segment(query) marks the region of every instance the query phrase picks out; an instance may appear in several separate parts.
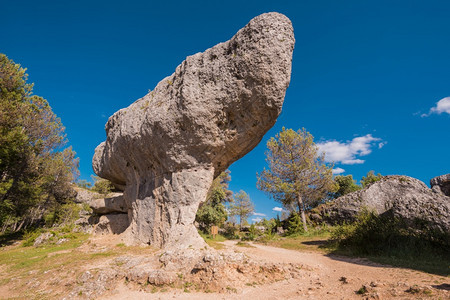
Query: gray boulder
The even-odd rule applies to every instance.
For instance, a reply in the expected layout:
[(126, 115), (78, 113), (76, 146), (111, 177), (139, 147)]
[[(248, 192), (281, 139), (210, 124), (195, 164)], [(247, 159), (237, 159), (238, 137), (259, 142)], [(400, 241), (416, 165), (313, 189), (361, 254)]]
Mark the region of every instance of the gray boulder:
[(444, 175), (438, 176), (431, 179), (430, 181), (430, 185), (433, 190), (437, 192), (440, 192), (447, 196), (450, 196), (450, 174), (446, 174)]
[(103, 215), (99, 217), (99, 221), (94, 227), (93, 232), (96, 234), (120, 234), (124, 232), (128, 228), (129, 224), (128, 216), (125, 214), (106, 214), (108, 215)]
[(104, 197), (100, 194), (86, 189), (75, 186), (74, 185), (74, 189), (76, 193), (75, 202), (78, 203), (88, 203), (93, 200), (96, 199)]
[(214, 178), (255, 147), (274, 124), (281, 110), (286, 90), (290, 81), (292, 54), (294, 46), (294, 37), (292, 25), (289, 19), (278, 13), (267, 13), (253, 19), (227, 42), (221, 43), (203, 52), (188, 57), (176, 68), (175, 73), (160, 81), (155, 89), (126, 108), (120, 110), (110, 117), (106, 125), (107, 139), (96, 148), (92, 166), (96, 174), (111, 181), (117, 186), (124, 186), (124, 199), (127, 206), (130, 225), (126, 232), (129, 243), (140, 242), (151, 244), (158, 247), (203, 247), (204, 243), (193, 224), (199, 204), (205, 200), (207, 192)]
[(358, 213), (365, 209), (376, 211), (380, 215), (394, 216), (403, 220), (413, 227), (417, 225), (421, 225), (426, 224), (427, 226), (442, 232), (450, 232), (450, 198), (442, 194), (438, 194), (429, 189), (422, 181), (406, 176), (385, 176), (381, 180), (374, 183), (366, 188), (343, 196), (328, 204), (324, 205), (319, 208), (322, 219), (328, 223), (334, 224), (341, 223), (345, 221), (350, 222), (355, 220)]
[(94, 199), (89, 201), (89, 205), (93, 212), (93, 213), (101, 215), (103, 214), (118, 213), (127, 213), (127, 206), (123, 197), (123, 193), (115, 193), (106, 198)]

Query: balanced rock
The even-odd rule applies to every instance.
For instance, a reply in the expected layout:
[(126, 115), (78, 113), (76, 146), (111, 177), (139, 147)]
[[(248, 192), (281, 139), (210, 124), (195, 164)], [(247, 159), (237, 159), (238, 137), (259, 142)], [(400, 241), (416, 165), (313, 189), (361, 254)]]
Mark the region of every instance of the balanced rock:
[(203, 246), (204, 242), (193, 224), (199, 204), (204, 201), (213, 179), (234, 162), (245, 155), (259, 143), (264, 135), (274, 124), (281, 110), (286, 90), (290, 81), (294, 37), (292, 25), (288, 18), (278, 13), (266, 13), (253, 19), (227, 42), (221, 43), (203, 52), (188, 57), (178, 66), (173, 74), (159, 82), (155, 89), (126, 108), (120, 110), (110, 117), (106, 125), (107, 139), (96, 148), (93, 160), (94, 171), (101, 177), (112, 181), (115, 185), (124, 187), (124, 198), (128, 212), (129, 226), (126, 232), (129, 242), (143, 242), (159, 247), (176, 247)]
[(332, 224), (341, 223), (345, 221), (351, 222), (355, 220), (358, 213), (365, 209), (373, 210), (381, 215), (392, 216), (403, 220), (413, 227), (419, 224), (427, 224), (428, 227), (443, 232), (450, 232), (450, 198), (442, 194), (435, 193), (421, 181), (412, 177), (395, 175), (393, 176), (386, 176), (362, 190), (350, 193), (339, 198), (327, 205), (323, 205), (320, 209), (323, 220)]
[(430, 182), (431, 188), (435, 191), (443, 193), (445, 195), (450, 196), (450, 174), (446, 174), (444, 175), (438, 176), (431, 179)]

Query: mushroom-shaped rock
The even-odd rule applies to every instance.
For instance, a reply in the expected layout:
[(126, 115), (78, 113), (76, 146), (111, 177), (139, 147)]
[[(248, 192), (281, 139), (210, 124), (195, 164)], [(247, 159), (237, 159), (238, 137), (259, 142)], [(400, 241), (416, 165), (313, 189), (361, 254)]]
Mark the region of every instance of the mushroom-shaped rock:
[(148, 243), (160, 247), (176, 247), (203, 246), (204, 243), (193, 224), (199, 204), (204, 201), (214, 178), (256, 146), (265, 134), (274, 124), (281, 110), (286, 90), (290, 81), (292, 55), (295, 41), (291, 21), (280, 13), (266, 13), (254, 18), (230, 40), (188, 57), (178, 66), (173, 74), (159, 82), (155, 89), (126, 108), (120, 110), (110, 117), (106, 125), (107, 139), (96, 148), (93, 163), (95, 173), (111, 181), (117, 186), (123, 186), (130, 224), (126, 232), (131, 241)]

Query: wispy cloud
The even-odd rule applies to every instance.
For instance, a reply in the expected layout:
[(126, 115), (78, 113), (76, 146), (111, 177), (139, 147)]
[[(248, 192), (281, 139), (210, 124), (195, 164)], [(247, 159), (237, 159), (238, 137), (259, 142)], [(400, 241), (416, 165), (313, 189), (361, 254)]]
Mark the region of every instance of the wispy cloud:
[(357, 164), (361, 164), (366, 161), (356, 157), (368, 155), (372, 152), (372, 147), (376, 145), (380, 148), (384, 146), (387, 142), (384, 142), (379, 138), (374, 137), (370, 134), (366, 134), (368, 135), (353, 138), (351, 141), (344, 142), (334, 141), (328, 141), (316, 144), (319, 148), (319, 152), (325, 152), (325, 161), (339, 163), (349, 165)]
[(445, 97), (437, 102), (435, 106), (431, 108), (428, 114), (422, 114), (421, 117), (427, 117), (431, 115), (432, 114), (440, 114), (445, 113), (450, 114), (450, 97)]
[(332, 169), (332, 174), (335, 175), (341, 174), (345, 172), (345, 170), (341, 168), (337, 167), (337, 168)]
[(262, 219), (258, 217), (259, 218), (250, 219), (254, 222), (258, 222), (262, 221)]
[(266, 215), (267, 214), (254, 212), (253, 215), (258, 216), (265, 217)]
[(278, 212), (280, 212), (284, 210), (280, 207), (275, 207), (271, 210)]

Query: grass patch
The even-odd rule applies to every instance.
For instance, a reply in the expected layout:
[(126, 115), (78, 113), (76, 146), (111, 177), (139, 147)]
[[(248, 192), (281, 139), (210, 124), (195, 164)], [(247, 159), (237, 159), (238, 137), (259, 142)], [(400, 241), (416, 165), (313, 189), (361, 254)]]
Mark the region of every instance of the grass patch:
[(20, 271), (41, 270), (45, 270), (55, 266), (56, 260), (60, 260), (58, 252), (74, 249), (80, 246), (83, 242), (87, 240), (88, 236), (87, 234), (79, 233), (74, 233), (75, 238), (65, 243), (58, 245), (51, 244), (40, 247), (25, 246), (17, 247), (3, 251), (0, 251), (0, 264), (8, 267), (8, 272)]
[(318, 232), (311, 230), (311, 232), (301, 233), (294, 234), (286, 237), (281, 237), (277, 239), (265, 240), (258, 241), (265, 245), (287, 249), (292, 250), (298, 250), (320, 252), (327, 253), (333, 250), (328, 248), (327, 249), (328, 241), (330, 236), (330, 232)]
[(255, 248), (255, 247), (247, 243), (247, 242), (240, 241), (236, 243), (237, 246), (251, 248)]
[(217, 250), (219, 250), (225, 248), (225, 246), (220, 242), (223, 242), (228, 239), (222, 235), (218, 234), (213, 238), (212, 235), (203, 233), (204, 232), (199, 231), (200, 236), (203, 238), (208, 245), (209, 246)]

